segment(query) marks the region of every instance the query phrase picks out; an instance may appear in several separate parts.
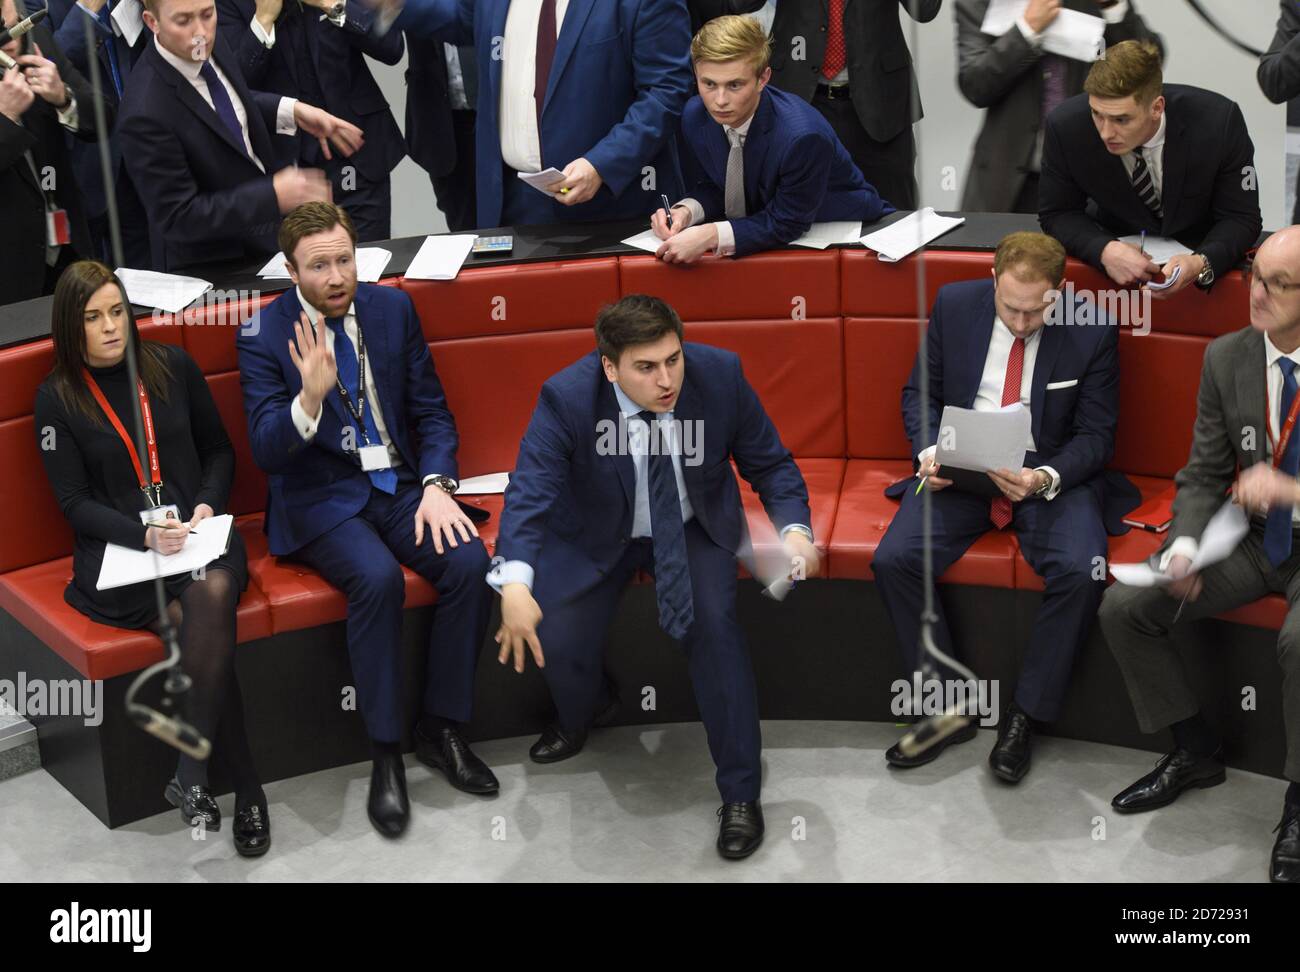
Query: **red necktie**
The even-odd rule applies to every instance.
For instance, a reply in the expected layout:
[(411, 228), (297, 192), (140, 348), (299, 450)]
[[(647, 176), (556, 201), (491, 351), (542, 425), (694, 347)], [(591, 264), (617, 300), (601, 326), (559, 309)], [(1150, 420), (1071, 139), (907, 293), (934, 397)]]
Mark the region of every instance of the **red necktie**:
[(539, 140), (540, 136), (542, 112), (550, 74), (557, 46), (556, 0), (543, 0), (539, 15), (536, 46), (534, 94)]
[(846, 61), (846, 50), (843, 21), (843, 16), (845, 0), (829, 0), (829, 20), (825, 55), (821, 73), (826, 80), (832, 80), (844, 68)]
[[(1020, 402), (1024, 360), (1025, 342), (1023, 338), (1015, 338), (1008, 359), (1001, 402), (1003, 407)], [(1012, 505), (1009, 499), (1004, 496), (998, 496), (991, 501), (990, 518), (996, 529), (1004, 529), (1012, 520)]]

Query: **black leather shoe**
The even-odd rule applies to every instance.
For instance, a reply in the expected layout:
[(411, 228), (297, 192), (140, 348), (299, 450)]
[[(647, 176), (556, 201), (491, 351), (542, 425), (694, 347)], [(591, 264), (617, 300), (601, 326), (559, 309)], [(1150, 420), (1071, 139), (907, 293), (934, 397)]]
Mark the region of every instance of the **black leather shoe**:
[(165, 797), (174, 806), (180, 808), (181, 814), (187, 825), (193, 826), (197, 819), (204, 819), (206, 831), (220, 831), (221, 817), (219, 808), (212, 796), (208, 787), (196, 785), (183, 790), (177, 778), (173, 777), (165, 787)]
[(529, 750), (530, 759), (538, 763), (553, 763), (575, 756), (583, 749), (587, 738), (587, 730), (570, 733), (563, 729), (557, 724), (550, 724)]
[(717, 815), (720, 819), (719, 835), (717, 841), (718, 852), (723, 858), (735, 860), (745, 858), (754, 852), (762, 842), (764, 831), (764, 822), (760, 802), (727, 803), (718, 809)]
[(453, 787), (464, 792), (481, 795), (498, 793), (499, 782), (488, 766), (474, 754), (457, 729), (448, 727), (437, 730), (433, 738), (427, 736), (417, 727), (415, 734), (415, 756), (423, 763), (442, 772)]
[(937, 758), (948, 746), (962, 743), (974, 739), (978, 729), (976, 722), (972, 722), (964, 728), (954, 733), (917, 756), (909, 757), (904, 755), (897, 744), (890, 747), (884, 755), (890, 765), (902, 768), (912, 768), (926, 764)]
[(243, 857), (257, 857), (267, 853), (271, 844), (271, 837), (269, 819), (261, 806), (255, 804), (235, 814), (232, 830), (233, 839), (237, 852)]
[(1116, 795), (1112, 801), (1112, 806), (1117, 812), (1128, 813), (1148, 811), (1172, 803), (1185, 789), (1213, 787), (1226, 781), (1226, 773), (1221, 748), (1208, 757), (1198, 757), (1184, 749), (1177, 749), (1158, 760), (1155, 769)]
[(1031, 755), (1032, 719), (1017, 707), (1009, 707), (1005, 713), (999, 728), (998, 739), (989, 756), (989, 764), (995, 776), (1009, 783), (1018, 783), (1030, 769)]
[(404, 763), (400, 754), (384, 754), (374, 758), (368, 801), (368, 815), (375, 828), (385, 837), (394, 838), (400, 836), (408, 825), (410, 812), (407, 792)]
[(1300, 883), (1300, 806), (1285, 804), (1283, 816), (1275, 831), (1278, 835), (1272, 851), (1270, 863), (1270, 881), (1277, 883)]

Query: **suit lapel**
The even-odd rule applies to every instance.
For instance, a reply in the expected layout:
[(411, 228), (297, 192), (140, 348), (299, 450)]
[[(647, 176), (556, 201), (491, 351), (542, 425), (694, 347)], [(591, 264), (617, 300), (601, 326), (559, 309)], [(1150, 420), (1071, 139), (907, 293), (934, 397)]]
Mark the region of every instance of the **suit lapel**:
[(1031, 377), (1030, 407), (1031, 411), (1031, 432), (1036, 446), (1041, 443), (1041, 429), (1044, 407), (1046, 386), (1053, 371), (1055, 362), (1059, 356), (1066, 336), (1065, 327), (1045, 324), (1040, 330), (1039, 345), (1035, 360), (1034, 371)]
[(248, 158), (245, 148), (234, 136), (218, 116), (214, 108), (207, 103), (186, 77), (182, 76), (178, 70), (168, 63), (151, 43), (146, 56), (150, 57), (158, 74), (172, 86), (180, 102), (218, 137), (242, 156)]
[[(623, 430), (621, 412), (612, 384), (606, 378), (598, 363), (598, 380), (600, 384), (597, 401), (597, 412), (598, 428), (605, 421), (614, 423), (612, 427), (617, 430)], [(620, 435), (612, 459), (626, 499), (628, 510), (634, 510), (635, 492), (635, 470), (632, 458), (628, 449), (624, 448), (625, 442)]]
[(969, 335), (969, 353), (963, 356), (968, 366), (965, 376), (966, 385), (962, 397), (962, 408), (972, 408), (980, 386), (992, 336), (996, 311), (993, 296), (993, 283), (987, 285), (987, 291), (979, 306), (979, 312), (973, 326), (968, 329), (963, 328)]
[(1162, 174), (1161, 201), (1163, 216), (1163, 227), (1170, 225), (1176, 204), (1181, 201), (1183, 185), (1186, 171), (1187, 155), (1185, 148), (1186, 132), (1183, 123), (1169, 116), (1166, 106), (1166, 135), (1164, 148), (1162, 154)]
[[(275, 158), (270, 141), (270, 134), (257, 105), (252, 98), (250, 90), (244, 82), (242, 73), (233, 51), (218, 41), (213, 46), (213, 57), (226, 75), (244, 107), (249, 140), (253, 151), (265, 166), (274, 164)], [(247, 156), (241, 144), (241, 152)]]
[(387, 319), (375, 313), (369, 295), (359, 286), (354, 298), (357, 320), (363, 331), (366, 348), (366, 357), (380, 400), (380, 404), (386, 427), (392, 440), (397, 443), (397, 430), (401, 427), (393, 410), (392, 399), (391, 345)]
[(595, 0), (570, 0), (560, 27), (555, 55), (549, 75), (546, 93), (543, 102), (543, 116), (565, 67), (577, 45), (580, 36), (590, 13), (595, 4)]
[(1254, 436), (1254, 448), (1251, 452), (1253, 462), (1261, 462), (1266, 460), (1265, 444), (1271, 420), (1265, 412), (1267, 393), (1265, 370), (1266, 362), (1262, 333), (1252, 328), (1243, 343), (1235, 364), (1235, 384), (1240, 412), (1237, 422), (1231, 422), (1228, 431), (1230, 437), (1238, 434), (1240, 429), (1251, 427), (1259, 429), (1260, 433)]
[(757, 209), (760, 203), (758, 189), (762, 165), (770, 143), (769, 133), (774, 121), (775, 111), (771, 96), (766, 87), (760, 97), (760, 102), (744, 143), (743, 151), (745, 191), (747, 212), (752, 208)]

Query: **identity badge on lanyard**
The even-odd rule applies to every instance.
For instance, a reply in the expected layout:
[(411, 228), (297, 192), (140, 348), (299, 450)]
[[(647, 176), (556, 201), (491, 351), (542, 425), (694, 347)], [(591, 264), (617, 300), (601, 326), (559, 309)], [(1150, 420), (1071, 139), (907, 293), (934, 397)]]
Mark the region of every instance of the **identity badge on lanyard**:
[(109, 404), (100, 387), (88, 370), (83, 368), (83, 375), (95, 398), (124, 444), (136, 472), (139, 485), (152, 511), (161, 507), (162, 479), (154, 426), (148, 397), (143, 381), (137, 378), (137, 391), (148, 453), (149, 475), (147, 479), (134, 441), (127, 433), (116, 414)]
[(1271, 409), (1268, 404), (1267, 397), (1267, 380), (1265, 386), (1265, 411), (1267, 427), (1267, 432), (1272, 450), (1272, 464), (1275, 469), (1280, 468), (1282, 462), (1300, 410), (1300, 394), (1295, 395), (1281, 430), (1279, 439), (1274, 439), (1271, 418)]
[[(345, 407), (354, 420), (364, 443), (358, 450), (358, 455), (363, 471), (373, 471), (391, 468), (391, 460), (387, 448), (381, 443), (370, 444), (364, 418), (365, 402), (365, 347), (363, 334), (358, 320), (357, 325), (358, 390), (356, 407), (354, 407), (350, 394), (336, 373), (336, 385)], [(346, 333), (341, 338), (347, 340)]]

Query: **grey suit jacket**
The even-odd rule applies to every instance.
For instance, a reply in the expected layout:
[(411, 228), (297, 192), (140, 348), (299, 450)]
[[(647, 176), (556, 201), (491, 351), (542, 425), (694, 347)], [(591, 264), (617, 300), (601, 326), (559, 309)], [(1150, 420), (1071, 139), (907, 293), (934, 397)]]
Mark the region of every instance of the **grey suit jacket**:
[(1266, 460), (1267, 420), (1265, 413), (1266, 392), (1264, 334), (1250, 326), (1215, 339), (1207, 348), (1200, 380), (1194, 435), (1188, 461), (1175, 477), (1176, 490), (1172, 523), (1161, 551), (1180, 536), (1199, 538), (1212, 515), (1221, 507), (1238, 470)]
[[(1281, 0), (1279, 18), (1274, 37), (1267, 52), (1262, 56), (1257, 71), (1257, 80), (1262, 91), (1271, 102), (1278, 104), (1300, 97), (1300, 9), (1294, 0)], [(1300, 194), (1298, 192), (1292, 218), (1293, 223), (1300, 222)]]
[[(1030, 172), (1041, 123), (1042, 72), (1038, 67), (1042, 55), (1014, 25), (999, 38), (984, 34), (980, 31), (990, 0), (955, 0), (958, 59), (958, 84), (963, 96), (975, 106), (987, 110), (970, 162), (961, 205), (963, 211), (1010, 212)], [(1163, 49), (1160, 37), (1149, 29), (1132, 0), (1127, 15), (1118, 23), (1107, 26), (1105, 36), (1107, 46), (1131, 39), (1152, 41)], [(1066, 59), (1066, 97), (1081, 93), (1090, 64)], [(1094, 0), (1064, 0), (1063, 7), (1099, 16), (1099, 9)]]

